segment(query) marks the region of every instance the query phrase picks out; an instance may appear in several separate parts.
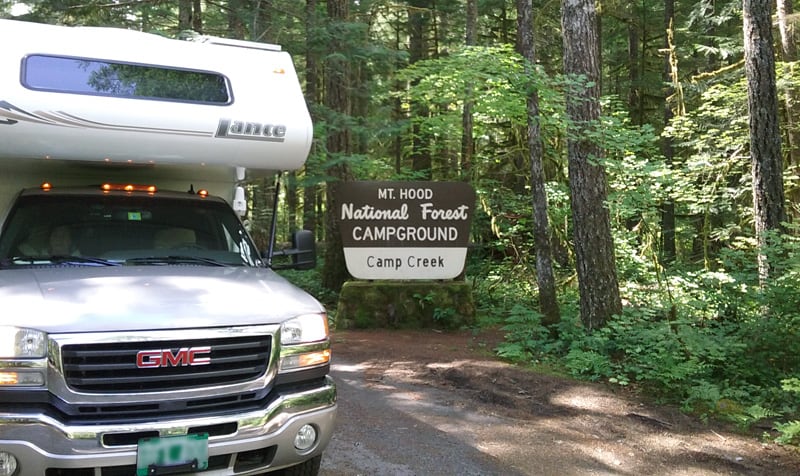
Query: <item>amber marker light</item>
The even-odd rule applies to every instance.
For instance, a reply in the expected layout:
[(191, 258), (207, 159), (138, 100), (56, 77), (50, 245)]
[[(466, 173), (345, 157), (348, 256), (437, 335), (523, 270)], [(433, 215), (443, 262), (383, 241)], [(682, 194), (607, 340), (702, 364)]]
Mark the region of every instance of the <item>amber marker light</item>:
[(196, 193), (203, 198), (206, 198), (209, 194), (207, 190), (205, 189), (201, 189)]
[(52, 184), (48, 182), (43, 182), (40, 186), (41, 190), (44, 191), (50, 191), (52, 188)]
[(106, 183), (101, 185), (101, 189), (106, 192), (113, 191), (138, 192), (156, 193), (157, 187), (154, 185), (121, 184), (116, 184)]
[(328, 349), (326, 349), (321, 351), (308, 353), (299, 355), (299, 363), (300, 367), (306, 367), (320, 365), (326, 363), (330, 361), (331, 351)]
[(18, 385), (18, 374), (15, 372), (0, 372), (0, 386), (5, 385)]

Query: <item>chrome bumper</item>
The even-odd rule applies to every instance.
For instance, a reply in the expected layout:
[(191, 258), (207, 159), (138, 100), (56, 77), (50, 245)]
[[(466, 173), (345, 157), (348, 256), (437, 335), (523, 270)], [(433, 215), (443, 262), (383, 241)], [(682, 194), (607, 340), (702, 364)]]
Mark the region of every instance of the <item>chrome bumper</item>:
[[(89, 469), (133, 466), (135, 475), (137, 444), (109, 445), (107, 436), (143, 433), (156, 433), (161, 436), (185, 435), (193, 429), (209, 427), (230, 429), (229, 433), (209, 436), (208, 458), (217, 457), (217, 461), (228, 460), (224, 467), (211, 468), (199, 474), (206, 476), (239, 475), (255, 474), (296, 464), (322, 453), (331, 438), (337, 405), (335, 383), (328, 376), (319, 387), (298, 392), (279, 394), (265, 409), (234, 415), (178, 419), (121, 425), (65, 425), (49, 416), (41, 414), (0, 412), (0, 451), (12, 453), (19, 462), (17, 476), (43, 476), (49, 468), (72, 469)], [(274, 455), (260, 466), (242, 468), (236, 464), (239, 453), (262, 449), (274, 446)], [(294, 446), (295, 433), (305, 424), (316, 426), (319, 438), (310, 449), (300, 453)]]

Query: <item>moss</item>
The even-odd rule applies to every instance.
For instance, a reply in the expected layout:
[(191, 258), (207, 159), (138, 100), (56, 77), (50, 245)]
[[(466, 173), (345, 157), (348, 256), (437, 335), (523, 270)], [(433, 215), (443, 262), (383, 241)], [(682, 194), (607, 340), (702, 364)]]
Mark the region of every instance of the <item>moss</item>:
[(401, 329), (428, 328), (454, 329), (474, 324), (475, 308), (471, 285), (465, 282), (426, 282), (350, 281), (344, 284), (340, 293), (336, 319), (336, 327), (341, 329), (352, 328), (396, 328)]

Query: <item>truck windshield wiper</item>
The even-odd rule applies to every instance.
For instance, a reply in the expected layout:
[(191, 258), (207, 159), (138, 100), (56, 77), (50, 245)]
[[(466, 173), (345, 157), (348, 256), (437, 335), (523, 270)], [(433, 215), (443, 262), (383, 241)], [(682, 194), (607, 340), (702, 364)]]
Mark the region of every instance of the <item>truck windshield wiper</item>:
[(167, 256), (155, 256), (135, 258), (130, 258), (124, 261), (126, 265), (163, 265), (186, 264), (201, 264), (211, 266), (230, 266), (230, 264), (221, 262), (214, 259), (194, 256), (172, 255)]
[(82, 256), (62, 255), (52, 255), (50, 256), (16, 256), (8, 258), (2, 261), (2, 265), (39, 265), (43, 264), (62, 265), (75, 265), (98, 266), (118, 266), (121, 264), (117, 261), (112, 261), (100, 258)]

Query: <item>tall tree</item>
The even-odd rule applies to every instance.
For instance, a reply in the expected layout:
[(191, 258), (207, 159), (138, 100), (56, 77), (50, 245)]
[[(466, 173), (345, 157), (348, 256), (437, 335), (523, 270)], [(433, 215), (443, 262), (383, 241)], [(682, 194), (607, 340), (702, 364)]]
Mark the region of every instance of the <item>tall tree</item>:
[(763, 285), (769, 276), (770, 264), (765, 251), (768, 232), (782, 230), (785, 214), (780, 131), (778, 119), (778, 108), (773, 40), (771, 25), (771, 0), (743, 0), (743, 13), (745, 62), (748, 90), (749, 127), (750, 131), (750, 151), (752, 170), (755, 228), (759, 243), (762, 247), (758, 257), (759, 278)]
[[(466, 98), (463, 106), (462, 119), (461, 165), (460, 163), (461, 174), (468, 179), (470, 177), (474, 151), (473, 122), (473, 102), (471, 98), (473, 86), (468, 84)], [(477, 43), (477, 0), (467, 0), (466, 17), (465, 40), (466, 46), (475, 46)]]
[(180, 0), (178, 4), (178, 31), (192, 30), (198, 33), (203, 33), (201, 4), (199, 0)]
[(202, 8), (201, 0), (193, 0), (193, 8), (191, 20), (193, 30), (199, 33), (203, 33), (203, 29)]
[(605, 171), (600, 162), (604, 153), (591, 129), (598, 127), (600, 112), (600, 86), (599, 43), (596, 12), (593, 0), (562, 0), (562, 22), (564, 54), (564, 71), (575, 85), (577, 78), (585, 78), (583, 84), (572, 86), (566, 93), (566, 109), (571, 129), (568, 138), (568, 165), (573, 225), (573, 234), (580, 299), (580, 311), (583, 324), (589, 330), (602, 327), (611, 316), (621, 312), (621, 302), (617, 277), (609, 214), (606, 204), (607, 195)]
[[(306, 0), (305, 30), (306, 46), (305, 90), (306, 98), (310, 108), (312, 119), (315, 124), (319, 119), (315, 106), (321, 102), (320, 73), (319, 59), (321, 52), (319, 46), (322, 42), (319, 37), (318, 26), (317, 0)], [(303, 229), (313, 231), (316, 237), (317, 222), (316, 209), (318, 184), (307, 181), (303, 189)], [(304, 167), (304, 174), (307, 179), (316, 173), (312, 157), (315, 157), (316, 145), (312, 142), (312, 152)]]
[[(784, 63), (785, 73), (784, 71), (785, 83), (784, 100), (786, 115), (787, 142), (789, 162), (793, 167), (800, 167), (800, 91), (792, 78), (796, 69), (795, 63), (798, 59), (798, 55), (795, 34), (792, 0), (777, 0), (777, 12), (781, 49), (781, 58)], [(800, 198), (800, 190), (796, 190), (792, 197), (795, 203)]]
[[(424, 59), (428, 58), (429, 46), (428, 38), (432, 12), (431, 4), (433, 0), (409, 0), (409, 62), (413, 64)], [(421, 178), (429, 180), (432, 178), (432, 163), (430, 137), (420, 129), (419, 124), (415, 123), (412, 127), (412, 140), (413, 148), (411, 157), (412, 161), (412, 169), (420, 174)], [(411, 106), (413, 115), (417, 117), (426, 117), (429, 113), (428, 105), (420, 102), (416, 102)]]
[[(675, 98), (676, 92), (675, 85), (680, 83), (677, 74), (677, 58), (673, 40), (674, 34), (675, 0), (664, 0), (664, 29), (665, 33), (663, 45), (664, 57), (663, 82), (666, 86), (664, 96), (663, 109), (664, 127), (668, 126), (674, 116), (673, 108), (674, 102), (680, 104), (681, 98)], [(664, 263), (670, 263), (674, 261), (677, 254), (675, 235), (676, 222), (674, 201), (669, 197), (661, 206), (661, 240), (662, 254), (661, 258)], [(672, 167), (674, 155), (674, 150), (672, 138), (666, 136), (661, 138), (661, 151), (667, 167)]]
[[(556, 296), (555, 281), (552, 263), (552, 250), (548, 212), (548, 205), (542, 156), (543, 151), (539, 119), (539, 101), (537, 89), (531, 86), (527, 96), (527, 133), (531, 175), (531, 191), (533, 211), (533, 229), (536, 252), (537, 283), (539, 290), (539, 305), (543, 318), (542, 322), (546, 325), (557, 324), (560, 320), (560, 314)], [(523, 56), (526, 60), (525, 64), (526, 76), (533, 79), (536, 61), (533, 27), (532, 0), (517, 0), (517, 8), (519, 47)]]
[(326, 249), (325, 260), (322, 272), (322, 285), (328, 289), (338, 292), (348, 277), (339, 227), (337, 193), (339, 187), (342, 182), (352, 180), (353, 176), (346, 158), (350, 151), (350, 136), (348, 120), (350, 109), (350, 101), (348, 89), (349, 71), (348, 59), (341, 52), (346, 51), (347, 43), (346, 38), (349, 0), (327, 0), (329, 27), (329, 52), (325, 66), (325, 104), (328, 110), (326, 121), (326, 141), (329, 166), (327, 170), (332, 180), (327, 184), (326, 191), (327, 212), (325, 218), (325, 229)]
[(628, 20), (627, 24), (628, 34), (628, 47), (629, 83), (628, 100), (629, 114), (634, 124), (641, 125), (644, 119), (643, 102), (643, 96), (641, 88), (641, 71), (644, 65), (640, 64), (641, 50), (640, 52), (642, 38), (641, 31), (642, 27), (637, 19), (638, 9), (635, 2), (630, 2), (627, 7), (628, 9)]
[(227, 12), (227, 27), (228, 35), (236, 39), (249, 39), (244, 21), (242, 16), (245, 10), (246, 4), (246, 0), (229, 0)]
[(182, 31), (191, 29), (192, 23), (192, 0), (180, 0), (178, 3), (178, 29)]

